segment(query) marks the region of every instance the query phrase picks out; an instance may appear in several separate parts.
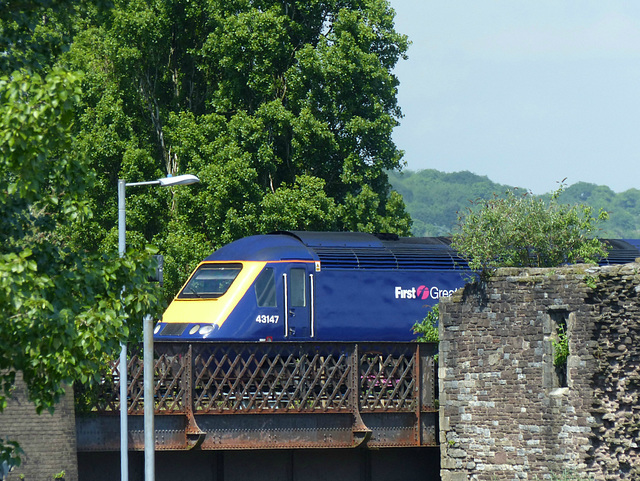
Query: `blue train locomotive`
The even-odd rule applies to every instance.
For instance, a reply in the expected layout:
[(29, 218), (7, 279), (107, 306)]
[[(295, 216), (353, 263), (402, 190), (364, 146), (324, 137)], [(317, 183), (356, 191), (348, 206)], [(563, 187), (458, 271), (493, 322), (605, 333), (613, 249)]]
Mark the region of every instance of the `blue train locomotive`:
[[(341, 232), (300, 232), (296, 231), (246, 237), (224, 246), (208, 257), (199, 265), (165, 312), (154, 331), (154, 341), (409, 341), (415, 338), (411, 329), (415, 322), (423, 319), (433, 305), (465, 284), (472, 274), (466, 262), (451, 249), (447, 238), (402, 238), (397, 236)], [(630, 262), (640, 255), (638, 241), (609, 241), (611, 248), (608, 263)]]
[(240, 239), (219, 249), (201, 263), (168, 308), (155, 329), (155, 341), (190, 340), (302, 341), (307, 340), (330, 341), (405, 341), (413, 339), (412, 325), (423, 318), (440, 297), (447, 296), (464, 285), (469, 272), (466, 262), (452, 251), (446, 238), (400, 238), (396, 236), (340, 232), (281, 232)]

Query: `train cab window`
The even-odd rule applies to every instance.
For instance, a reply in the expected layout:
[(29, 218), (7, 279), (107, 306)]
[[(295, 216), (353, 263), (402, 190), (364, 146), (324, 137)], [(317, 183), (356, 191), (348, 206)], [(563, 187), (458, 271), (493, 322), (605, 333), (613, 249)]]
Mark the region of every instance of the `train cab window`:
[(242, 268), (242, 264), (202, 264), (196, 271), (180, 293), (177, 298), (183, 299), (204, 298), (208, 299), (221, 297), (226, 292), (233, 282)]
[(267, 267), (258, 276), (255, 283), (255, 290), (258, 307), (277, 307), (276, 296), (275, 277), (273, 268)]
[(303, 268), (292, 268), (290, 272), (290, 280), (289, 284), (290, 296), (290, 305), (294, 307), (302, 307), (306, 306), (306, 270)]

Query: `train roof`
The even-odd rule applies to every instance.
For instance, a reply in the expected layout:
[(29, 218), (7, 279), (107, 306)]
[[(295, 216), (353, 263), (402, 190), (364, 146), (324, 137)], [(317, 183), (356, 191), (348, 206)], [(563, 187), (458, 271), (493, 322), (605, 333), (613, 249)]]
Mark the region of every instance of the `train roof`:
[[(279, 231), (270, 234), (245, 237), (222, 247), (205, 259), (205, 261), (272, 261), (287, 260), (320, 261), (323, 269), (372, 269), (433, 270), (468, 269), (468, 263), (450, 247), (450, 239), (445, 237), (402, 237), (392, 234), (375, 234), (348, 232)], [(640, 239), (602, 239), (609, 247), (609, 257), (600, 261), (601, 265), (633, 262), (640, 257)]]
[(600, 262), (601, 265), (620, 264), (633, 262), (640, 257), (640, 239), (601, 239), (608, 246), (609, 252), (608, 257)]
[(269, 235), (258, 235), (242, 238), (223, 246), (205, 259), (205, 261), (265, 261), (288, 260), (306, 260), (311, 261), (315, 260), (310, 250), (296, 238), (285, 235)]
[(444, 237), (414, 238), (399, 237), (391, 234), (374, 234), (347, 232), (280, 231), (270, 234), (247, 237), (231, 243), (221, 248), (204, 260), (209, 261), (254, 260), (256, 261), (297, 260), (320, 261), (323, 269), (427, 269), (431, 270), (468, 269), (467, 262), (450, 247), (450, 240)]

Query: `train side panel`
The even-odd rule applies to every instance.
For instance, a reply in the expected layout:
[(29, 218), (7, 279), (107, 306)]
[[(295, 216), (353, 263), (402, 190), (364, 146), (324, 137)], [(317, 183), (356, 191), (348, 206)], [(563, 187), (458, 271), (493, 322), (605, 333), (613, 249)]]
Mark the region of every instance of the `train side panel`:
[[(276, 284), (276, 305), (269, 307), (257, 307), (255, 289), (249, 289), (229, 318), (208, 340), (279, 341), (283, 340), (300, 341), (314, 340), (323, 341), (410, 341), (416, 338), (411, 329), (414, 323), (423, 319), (432, 307), (443, 297), (447, 297), (464, 285), (469, 273), (462, 270), (434, 271), (366, 270), (341, 269), (314, 271), (313, 264), (294, 262), (274, 264)], [(297, 277), (296, 270), (305, 271)]]
[(375, 341), (409, 341), (416, 338), (411, 329), (414, 323), (423, 319), (434, 305), (438, 303), (440, 297), (448, 297), (457, 289), (464, 286), (466, 272), (453, 270), (445, 271), (356, 270), (348, 270), (328, 270), (318, 273), (315, 292), (316, 296), (315, 316), (316, 320), (315, 333), (315, 340), (331, 341), (335, 340), (354, 341), (365, 339)]

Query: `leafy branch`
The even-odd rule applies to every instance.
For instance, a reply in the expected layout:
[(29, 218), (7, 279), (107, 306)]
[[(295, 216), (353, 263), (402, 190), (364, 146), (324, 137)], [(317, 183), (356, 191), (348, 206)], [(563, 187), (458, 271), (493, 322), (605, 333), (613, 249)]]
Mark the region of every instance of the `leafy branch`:
[(562, 184), (552, 195), (549, 201), (534, 196), (528, 192), (521, 194), (514, 190), (508, 190), (503, 197), (495, 195), (492, 199), (475, 201), (465, 212), (459, 214), (457, 231), (453, 236), (452, 245), (460, 254), (468, 259), (470, 267), (488, 275), (496, 267), (552, 267), (580, 262), (595, 263), (608, 255), (606, 246), (595, 237), (600, 223), (608, 218), (608, 213), (602, 210), (595, 216), (592, 208), (584, 205), (561, 205), (558, 200), (563, 188)]
[(552, 341), (554, 356), (553, 363), (555, 367), (562, 367), (566, 366), (569, 353), (569, 345), (566, 330), (564, 326), (560, 325), (557, 332), (558, 339), (553, 339)]
[(439, 317), (439, 305), (436, 305), (432, 307), (430, 311), (425, 318), (421, 321), (416, 322), (412, 328), (414, 334), (418, 334), (416, 341), (419, 342), (432, 342), (439, 343), (438, 321)]

